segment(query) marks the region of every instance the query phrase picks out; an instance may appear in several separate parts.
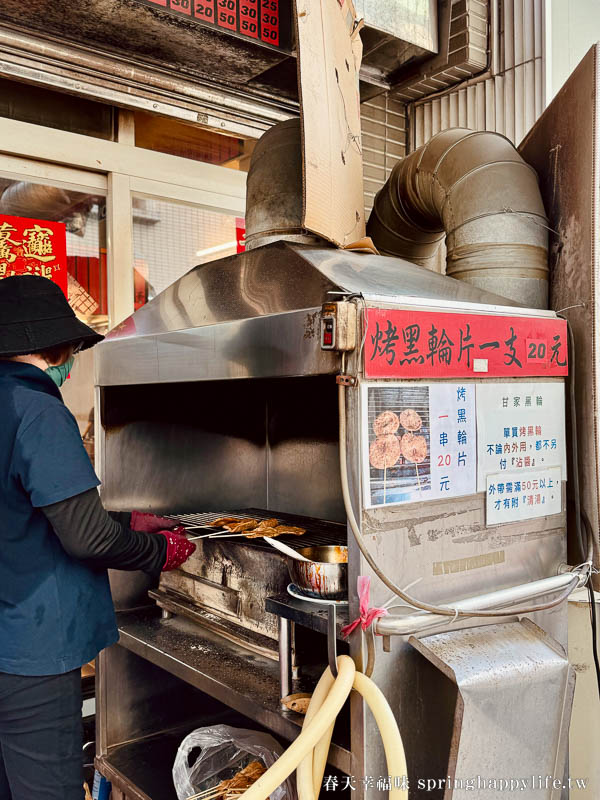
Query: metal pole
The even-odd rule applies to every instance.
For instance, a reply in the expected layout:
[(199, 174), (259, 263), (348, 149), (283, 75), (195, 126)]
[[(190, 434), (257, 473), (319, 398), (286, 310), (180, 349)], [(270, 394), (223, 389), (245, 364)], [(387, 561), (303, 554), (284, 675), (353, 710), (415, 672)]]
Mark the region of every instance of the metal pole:
[(291, 639), (291, 624), (289, 619), (279, 616), (278, 620), (279, 638), (279, 656), (280, 678), (280, 698), (284, 698), (291, 693), (292, 683)]
[[(450, 601), (445, 604), (448, 608), (466, 612), (470, 610), (501, 608), (506, 605), (529, 599), (565, 588), (576, 577), (576, 573), (568, 572), (547, 578), (454, 602)], [(420, 611), (402, 616), (392, 615), (378, 619), (376, 626), (376, 633), (383, 636), (396, 635), (407, 635), (431, 627), (448, 624), (452, 619), (447, 616)], [(507, 617), (511, 614), (511, 608), (507, 608)]]

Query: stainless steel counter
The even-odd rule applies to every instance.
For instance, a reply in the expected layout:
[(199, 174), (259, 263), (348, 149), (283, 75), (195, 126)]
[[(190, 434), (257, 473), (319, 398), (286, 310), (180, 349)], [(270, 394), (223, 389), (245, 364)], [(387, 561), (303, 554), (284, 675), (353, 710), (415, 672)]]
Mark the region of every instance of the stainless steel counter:
[[(296, 739), (304, 718), (295, 712), (285, 710), (280, 706), (279, 665), (272, 660), (245, 650), (241, 647), (183, 618), (162, 619), (155, 608), (117, 613), (120, 640), (116, 650), (123, 648), (205, 693), (216, 700), (269, 730), (278, 737), (290, 741)], [(334, 734), (334, 739), (344, 744), (332, 744), (329, 762), (347, 775), (351, 773), (351, 755), (348, 742), (343, 741), (350, 733), (341, 729)], [(312, 691), (315, 681), (306, 678), (294, 681), (293, 691)], [(118, 763), (127, 762), (121, 745), (113, 751), (119, 754)], [(111, 752), (103, 754), (103, 761), (111, 765)], [(111, 648), (107, 654), (110, 659)]]

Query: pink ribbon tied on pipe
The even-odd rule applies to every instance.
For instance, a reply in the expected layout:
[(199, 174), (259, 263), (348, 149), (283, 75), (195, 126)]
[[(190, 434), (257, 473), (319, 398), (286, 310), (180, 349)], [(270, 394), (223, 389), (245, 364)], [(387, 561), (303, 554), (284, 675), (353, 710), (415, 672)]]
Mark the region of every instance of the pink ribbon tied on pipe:
[(387, 609), (383, 608), (369, 608), (370, 586), (370, 577), (366, 576), (359, 576), (357, 580), (357, 588), (359, 599), (359, 617), (341, 629), (342, 634), (346, 639), (360, 624), (364, 632), (368, 629), (376, 619), (388, 615)]

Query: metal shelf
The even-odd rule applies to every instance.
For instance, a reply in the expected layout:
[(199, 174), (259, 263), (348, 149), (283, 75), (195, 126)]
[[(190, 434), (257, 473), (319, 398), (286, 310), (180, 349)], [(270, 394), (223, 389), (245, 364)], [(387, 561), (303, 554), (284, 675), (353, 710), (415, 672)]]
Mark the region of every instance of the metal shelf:
[(190, 731), (186, 729), (132, 742), (113, 748), (107, 756), (96, 759), (96, 766), (105, 777), (130, 800), (177, 800), (172, 778), (172, 767), (178, 747), (184, 737)]
[[(155, 608), (128, 612), (119, 612), (117, 616), (121, 646), (197, 688), (288, 741), (292, 741), (297, 737), (303, 721), (303, 716), (280, 707), (279, 667), (277, 662), (246, 650), (240, 646), (184, 618), (178, 617), (163, 621)], [(348, 747), (332, 744), (328, 762), (346, 774), (351, 774), (351, 753)], [(294, 681), (293, 691), (312, 691), (313, 685), (307, 686), (305, 681)], [(341, 730), (339, 736), (349, 735), (347, 731)]]
[[(317, 632), (327, 635), (328, 615), (328, 606), (300, 600), (293, 597), (286, 593), (266, 598), (265, 607), (267, 611), (278, 615)], [(337, 626), (337, 639), (342, 640), (341, 628), (349, 623), (349, 615), (348, 606), (338, 606), (336, 610)]]

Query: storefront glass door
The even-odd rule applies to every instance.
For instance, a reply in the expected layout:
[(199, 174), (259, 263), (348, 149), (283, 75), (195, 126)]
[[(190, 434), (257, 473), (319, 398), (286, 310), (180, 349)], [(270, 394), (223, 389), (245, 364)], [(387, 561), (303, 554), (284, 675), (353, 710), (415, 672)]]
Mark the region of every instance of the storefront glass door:
[(132, 198), (132, 221), (134, 288), (134, 308), (139, 308), (197, 265), (233, 254), (243, 249), (244, 219), (236, 216), (198, 206), (193, 204), (133, 193)]
[[(7, 157), (0, 157), (0, 279), (17, 274), (41, 275), (57, 283), (65, 293), (73, 310), (80, 319), (100, 333), (105, 333), (109, 326), (106, 232), (106, 180), (104, 176)], [(70, 378), (61, 389), (66, 403), (74, 414), (83, 434), (88, 426), (94, 403), (93, 380), (93, 356), (90, 350), (78, 355)]]

